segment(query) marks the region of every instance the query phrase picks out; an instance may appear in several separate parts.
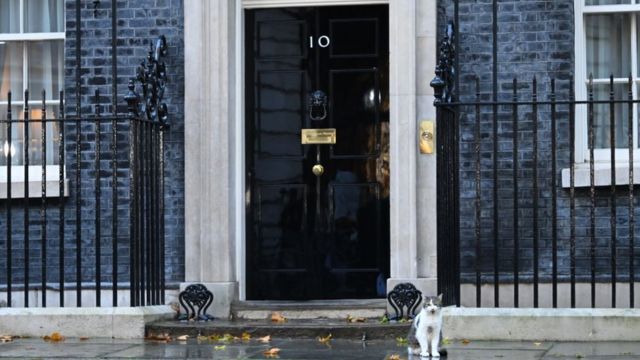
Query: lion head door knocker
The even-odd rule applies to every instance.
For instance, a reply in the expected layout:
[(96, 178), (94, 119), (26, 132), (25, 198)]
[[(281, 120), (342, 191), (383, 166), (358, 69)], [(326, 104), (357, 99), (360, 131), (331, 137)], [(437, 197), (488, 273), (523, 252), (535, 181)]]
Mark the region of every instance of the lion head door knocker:
[(327, 94), (320, 90), (317, 90), (309, 94), (308, 101), (308, 106), (310, 119), (314, 121), (320, 121), (325, 119), (327, 115)]

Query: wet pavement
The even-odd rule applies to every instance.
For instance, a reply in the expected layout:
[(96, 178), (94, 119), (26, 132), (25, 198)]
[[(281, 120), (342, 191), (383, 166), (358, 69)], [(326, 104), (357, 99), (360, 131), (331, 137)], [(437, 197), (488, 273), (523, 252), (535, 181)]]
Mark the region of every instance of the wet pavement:
[[(41, 339), (28, 338), (0, 344), (0, 358), (59, 359), (95, 358), (116, 359), (186, 359), (261, 359), (270, 358), (263, 352), (273, 348), (280, 349), (276, 356), (280, 359), (346, 359), (350, 360), (371, 359), (421, 359), (415, 356), (408, 358), (405, 345), (393, 340), (358, 341), (338, 339), (323, 343), (314, 339), (273, 339), (267, 344), (255, 340), (226, 342), (191, 339), (184, 341), (172, 341), (167, 343), (146, 340), (76, 339), (67, 339), (58, 343), (46, 342)], [(636, 342), (568, 343), (538, 342), (502, 342), (472, 341), (467, 343), (460, 341), (454, 341), (447, 346), (449, 354), (445, 359), (513, 359), (517, 360), (540, 359), (640, 359), (640, 343)]]

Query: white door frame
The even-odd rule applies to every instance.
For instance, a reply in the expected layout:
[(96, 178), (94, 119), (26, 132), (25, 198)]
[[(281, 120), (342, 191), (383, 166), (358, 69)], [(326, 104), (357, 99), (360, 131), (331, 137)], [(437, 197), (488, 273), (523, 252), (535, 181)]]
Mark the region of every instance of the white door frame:
[(390, 234), (391, 278), (418, 278), (417, 211), (417, 147), (416, 124), (417, 115), (416, 38), (417, 0), (326, 0), (322, 1), (284, 0), (185, 0), (185, 270), (186, 283), (197, 282), (224, 286), (228, 298), (246, 300), (245, 219), (246, 200), (245, 167), (244, 78), (244, 23), (243, 10), (247, 8), (296, 6), (389, 4), (390, 86)]

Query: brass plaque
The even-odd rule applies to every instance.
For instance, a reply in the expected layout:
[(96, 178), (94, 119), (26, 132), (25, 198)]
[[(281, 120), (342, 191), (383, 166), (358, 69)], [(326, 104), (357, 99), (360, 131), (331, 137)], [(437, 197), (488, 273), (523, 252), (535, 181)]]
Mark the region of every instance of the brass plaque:
[(336, 128), (325, 128), (323, 129), (302, 129), (301, 136), (301, 144), (336, 144)]

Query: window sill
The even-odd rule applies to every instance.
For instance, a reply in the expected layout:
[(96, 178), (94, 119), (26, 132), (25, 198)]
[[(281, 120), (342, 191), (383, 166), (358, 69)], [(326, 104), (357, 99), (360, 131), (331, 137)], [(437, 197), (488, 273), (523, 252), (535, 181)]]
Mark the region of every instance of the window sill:
[[(59, 166), (55, 165), (46, 165), (46, 172), (45, 190), (46, 190), (45, 198), (56, 198), (60, 197)], [(25, 199), (24, 166), (11, 166), (12, 173), (11, 182), (11, 199)], [(29, 166), (28, 198), (42, 198), (42, 178), (41, 174), (42, 166)], [(0, 169), (0, 199), (8, 199), (8, 180), (7, 167), (3, 165)], [(69, 196), (68, 181), (66, 177), (66, 169), (63, 169), (63, 196)]]
[[(611, 186), (611, 162), (594, 162), (594, 186), (598, 187)], [(580, 163), (575, 165), (574, 188), (583, 188), (591, 186), (590, 175), (590, 163)], [(629, 163), (617, 163), (615, 166), (615, 185), (629, 185)], [(563, 168), (561, 174), (563, 188), (570, 188), (570, 168)], [(640, 184), (640, 162), (633, 162), (633, 171), (634, 175), (633, 180), (633, 184)]]
[[(60, 194), (59, 193), (60, 186), (58, 181), (50, 181), (48, 180), (45, 182), (46, 192), (45, 198), (58, 198)], [(42, 198), (42, 181), (30, 181), (28, 184), (29, 198)], [(24, 183), (13, 183), (12, 181), (11, 188), (12, 199), (24, 199), (25, 192), (24, 191)], [(0, 182), (0, 200), (8, 199), (7, 183)], [(64, 179), (64, 196), (66, 197), (69, 195), (68, 190), (68, 180)]]

